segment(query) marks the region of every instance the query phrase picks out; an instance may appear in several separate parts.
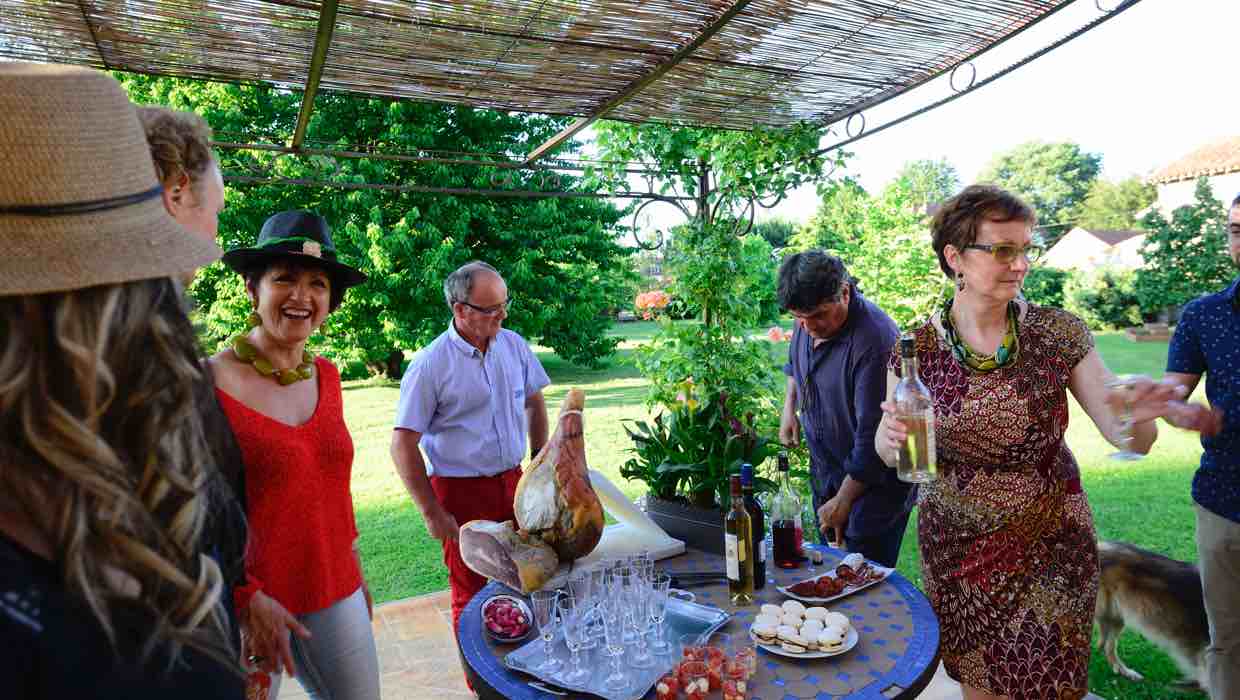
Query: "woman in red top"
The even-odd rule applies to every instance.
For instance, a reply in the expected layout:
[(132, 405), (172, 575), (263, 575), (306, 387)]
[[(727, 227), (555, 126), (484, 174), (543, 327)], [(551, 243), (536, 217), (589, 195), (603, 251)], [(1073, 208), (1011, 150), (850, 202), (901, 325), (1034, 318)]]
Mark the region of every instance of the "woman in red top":
[(255, 307), (249, 333), (235, 338), (231, 348), (212, 357), (218, 396), (244, 455), (244, 477), (250, 538), (246, 559), (246, 585), (237, 588), (234, 594), (244, 633), (245, 655), (262, 670), (275, 674), (268, 697), (277, 697), (281, 669), (297, 677), (310, 695), (338, 700), (378, 700), (378, 665), (370, 619), (374, 615), (356, 547), (357, 532), (349, 488), (354, 448), (344, 420), (339, 372), (328, 360), (313, 357), (305, 348), (307, 339), (340, 304), (347, 288), (367, 279), (361, 272), (337, 261), (326, 220), (308, 211), (287, 211), (266, 220), (255, 247), (232, 250), (222, 260), (245, 278), (246, 290)]

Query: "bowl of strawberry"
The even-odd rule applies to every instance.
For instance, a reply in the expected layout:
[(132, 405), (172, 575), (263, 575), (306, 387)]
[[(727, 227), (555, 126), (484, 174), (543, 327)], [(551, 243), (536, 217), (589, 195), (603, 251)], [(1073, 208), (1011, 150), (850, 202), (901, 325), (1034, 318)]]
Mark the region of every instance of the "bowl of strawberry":
[(527, 603), (518, 597), (502, 594), (490, 598), (483, 603), (481, 610), (484, 630), (488, 637), (497, 642), (504, 643), (514, 643), (522, 641), (529, 637), (532, 630), (533, 617)]

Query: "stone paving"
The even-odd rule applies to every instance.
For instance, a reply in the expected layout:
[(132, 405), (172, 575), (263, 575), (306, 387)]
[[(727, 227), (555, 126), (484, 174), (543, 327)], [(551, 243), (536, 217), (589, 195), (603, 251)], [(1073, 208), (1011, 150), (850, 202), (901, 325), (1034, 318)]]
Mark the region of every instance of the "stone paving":
[[(452, 629), (449, 594), (445, 591), (387, 603), (377, 607), (373, 624), (380, 664), (382, 697), (386, 700), (470, 700), (475, 697), (465, 684)], [(941, 665), (932, 681), (918, 700), (959, 700), (961, 696), (960, 686), (950, 679)], [(303, 700), (308, 697), (295, 680), (286, 678), (282, 684), (278, 700)], [(1104, 700), (1091, 693), (1085, 700)]]
[[(382, 697), (386, 700), (468, 700), (475, 697), (465, 683), (451, 627), (450, 599), (446, 591), (387, 603), (377, 606), (373, 625), (380, 665)], [(302, 700), (308, 697), (295, 679), (285, 678), (280, 690), (279, 700)]]

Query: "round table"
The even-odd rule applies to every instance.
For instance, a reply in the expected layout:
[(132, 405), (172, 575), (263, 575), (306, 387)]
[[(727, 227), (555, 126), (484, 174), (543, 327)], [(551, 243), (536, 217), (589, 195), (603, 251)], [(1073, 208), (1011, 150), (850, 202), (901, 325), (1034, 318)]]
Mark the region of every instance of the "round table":
[[(926, 596), (897, 571), (884, 581), (826, 606), (849, 616), (860, 637), (859, 645), (841, 656), (822, 659), (795, 659), (759, 651), (759, 669), (752, 682), (751, 700), (849, 699), (878, 700), (916, 697), (932, 679), (939, 661), (939, 628)], [(480, 604), (494, 594), (512, 591), (494, 581), (474, 596), (460, 618), (458, 638), (472, 686), (481, 698), (501, 698), (555, 700), (559, 697), (529, 686), (533, 677), (507, 669), (502, 658), (519, 645), (493, 643), (482, 631)], [(720, 631), (743, 637), (762, 603), (779, 603), (788, 598), (775, 588), (826, 572), (847, 553), (814, 544), (824, 555), (824, 564), (809, 568), (808, 563), (795, 570), (780, 570), (768, 562), (768, 584), (757, 593), (758, 603), (738, 609), (729, 603), (726, 582), (690, 588), (699, 603), (720, 608), (733, 616)], [(656, 566), (675, 576), (678, 572), (723, 571), (723, 557), (690, 549), (683, 555), (659, 561)]]

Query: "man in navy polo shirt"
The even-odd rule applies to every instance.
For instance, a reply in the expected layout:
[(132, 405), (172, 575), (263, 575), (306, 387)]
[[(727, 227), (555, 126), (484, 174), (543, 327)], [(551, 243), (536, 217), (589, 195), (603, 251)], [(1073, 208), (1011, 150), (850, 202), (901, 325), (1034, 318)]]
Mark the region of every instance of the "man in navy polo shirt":
[[(1210, 696), (1215, 700), (1240, 698), (1240, 277), (1223, 291), (1191, 301), (1185, 308), (1170, 345), (1166, 376), (1181, 383), (1190, 395), (1205, 373), (1207, 398), (1214, 410), (1222, 412), (1221, 431), (1202, 431), (1204, 452), (1192, 485), (1192, 495), (1196, 504), (1198, 554), (1211, 638), (1206, 657)], [(1231, 258), (1240, 266), (1240, 195), (1232, 203), (1228, 214), (1227, 231)]]
[(840, 260), (818, 249), (790, 256), (780, 268), (777, 294), (780, 304), (797, 319), (785, 371), (788, 378), (780, 434), (781, 442), (790, 447), (798, 444), (803, 426), (810, 452), (813, 502), (822, 536), (832, 531), (851, 550), (886, 566), (895, 566), (915, 495), (911, 485), (900, 482), (874, 451), (874, 435), (882, 415), (880, 405), (886, 397), (887, 362), (898, 335), (897, 326), (881, 309), (863, 297)]

